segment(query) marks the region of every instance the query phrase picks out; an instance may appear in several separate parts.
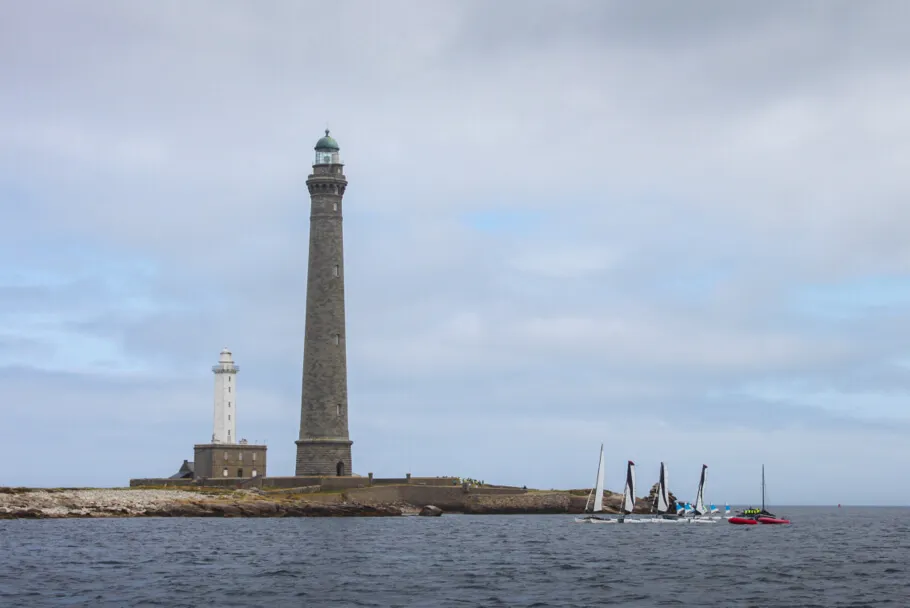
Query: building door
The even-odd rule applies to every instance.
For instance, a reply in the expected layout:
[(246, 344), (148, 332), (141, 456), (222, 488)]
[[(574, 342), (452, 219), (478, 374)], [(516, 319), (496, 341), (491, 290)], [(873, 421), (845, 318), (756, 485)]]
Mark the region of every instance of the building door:
[(337, 476), (344, 476), (345, 474), (345, 467), (343, 462), (338, 462), (336, 466), (336, 472)]
[(241, 468), (240, 467), (237, 471), (237, 476), (238, 478), (242, 478), (243, 476), (243, 469)]

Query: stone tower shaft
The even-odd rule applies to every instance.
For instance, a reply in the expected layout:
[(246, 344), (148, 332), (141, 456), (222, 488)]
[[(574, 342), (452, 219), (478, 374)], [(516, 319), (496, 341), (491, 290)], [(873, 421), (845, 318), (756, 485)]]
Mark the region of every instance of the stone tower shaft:
[(300, 431), (297, 443), (296, 476), (335, 475), (351, 475), (352, 465), (348, 421), (342, 209), (342, 202), (347, 183), (339, 156), (337, 144), (327, 130), (316, 146), (316, 159), (307, 181), (311, 204), (302, 385)]

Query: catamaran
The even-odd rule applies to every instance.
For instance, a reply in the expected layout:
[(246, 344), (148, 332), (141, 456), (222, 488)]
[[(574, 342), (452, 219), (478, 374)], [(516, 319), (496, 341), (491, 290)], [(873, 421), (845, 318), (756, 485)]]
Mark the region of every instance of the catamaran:
[(608, 521), (616, 521), (599, 517), (593, 514), (603, 512), (604, 471), (604, 460), (603, 443), (600, 449), (600, 455), (595, 485), (594, 489), (589, 493), (585, 508), (583, 517), (576, 517), (575, 521), (579, 523), (604, 523)]
[(656, 523), (678, 523), (682, 521), (679, 515), (680, 511), (677, 507), (677, 513), (671, 513), (670, 509), (668, 483), (668, 476), (666, 464), (661, 461), (660, 473), (658, 483), (658, 487), (654, 501), (652, 505), (652, 509), (658, 516), (646, 521)]
[(647, 520), (636, 519), (632, 518), (626, 519), (625, 515), (631, 515), (634, 509), (635, 493), (635, 463), (629, 459), (627, 467), (627, 472), (622, 501), (620, 508), (620, 516), (616, 521), (619, 523), (640, 523)]
[[(602, 510), (603, 484), (603, 447), (601, 447), (601, 456), (595, 489), (586, 504), (584, 517), (575, 517), (574, 521), (578, 523), (594, 523), (598, 524), (607, 523), (611, 524), (622, 523), (641, 523), (648, 520), (625, 518), (634, 510), (635, 483), (634, 462), (628, 461), (626, 480), (619, 515), (614, 517), (599, 517), (593, 514)], [(593, 496), (593, 504), (591, 499)]]
[(767, 511), (765, 507), (765, 493), (766, 487), (765, 482), (764, 465), (762, 465), (762, 505), (761, 509), (750, 508), (742, 510), (735, 516), (728, 519), (729, 523), (739, 525), (774, 524), (791, 524), (790, 520), (783, 518), (779, 518), (775, 515)]
[(704, 498), (704, 490), (706, 482), (706, 477), (707, 465), (703, 464), (700, 479), (696, 496), (696, 501), (695, 505), (692, 509), (693, 514), (690, 519), (693, 523), (714, 523), (717, 519), (710, 517), (708, 509), (705, 507)]

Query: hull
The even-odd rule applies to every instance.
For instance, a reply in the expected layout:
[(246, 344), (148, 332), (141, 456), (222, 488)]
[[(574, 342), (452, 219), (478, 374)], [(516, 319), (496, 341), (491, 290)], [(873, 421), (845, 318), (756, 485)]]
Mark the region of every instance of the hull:
[(593, 517), (581, 517), (583, 518), (576, 517), (574, 519), (575, 523), (603, 524), (613, 524), (617, 523), (617, 519), (604, 519)]
[(580, 517), (574, 517), (574, 523), (605, 524), (631, 524), (650, 523), (657, 520), (645, 519), (638, 519), (628, 518), (624, 519), (616, 518), (581, 517)]
[(778, 518), (764, 517), (759, 517), (758, 522), (762, 524), (778, 525), (783, 524), (790, 524), (790, 520)]
[(719, 520), (707, 518), (703, 519), (687, 517), (677, 518), (657, 518), (626, 519), (624, 523), (642, 523), (665, 524), (689, 524), (693, 523), (704, 524), (712, 524), (717, 522)]
[(647, 521), (648, 523), (669, 524), (685, 524), (692, 523), (692, 520), (688, 518), (671, 519), (655, 518), (654, 519), (642, 520), (640, 521)]
[(759, 523), (755, 519), (739, 517), (732, 517), (728, 520), (730, 524), (739, 525), (755, 525)]
[(651, 523), (668, 524), (672, 524), (687, 523), (687, 520), (681, 518), (677, 519), (659, 518), (655, 518), (648, 520)]

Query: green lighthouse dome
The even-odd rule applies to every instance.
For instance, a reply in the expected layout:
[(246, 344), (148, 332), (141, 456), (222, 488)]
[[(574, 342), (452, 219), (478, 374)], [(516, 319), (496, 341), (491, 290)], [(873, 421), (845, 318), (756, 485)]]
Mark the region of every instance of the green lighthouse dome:
[(325, 136), (319, 139), (316, 144), (315, 149), (316, 150), (338, 151), (340, 148), (336, 140), (329, 135), (329, 129), (325, 129)]

